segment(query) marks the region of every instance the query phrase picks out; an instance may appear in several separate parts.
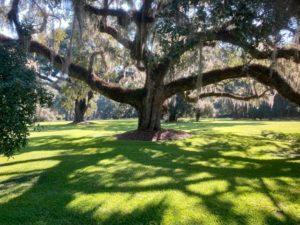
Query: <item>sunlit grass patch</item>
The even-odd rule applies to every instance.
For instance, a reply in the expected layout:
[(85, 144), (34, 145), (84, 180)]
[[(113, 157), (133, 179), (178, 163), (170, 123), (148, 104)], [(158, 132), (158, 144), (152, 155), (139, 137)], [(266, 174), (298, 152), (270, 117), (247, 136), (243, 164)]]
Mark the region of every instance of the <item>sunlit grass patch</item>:
[(218, 224), (262, 224), (300, 224), (300, 122), (290, 121), (286, 122), (254, 121), (228, 121), (224, 120), (193, 122), (184, 122), (176, 124), (164, 124), (165, 128), (179, 129), (192, 132), (194, 137), (183, 140), (156, 143), (139, 141), (118, 141), (112, 135), (136, 128), (137, 120), (97, 121), (91, 125), (76, 125), (65, 122), (51, 123), (42, 123), (40, 131), (31, 131), (29, 146), (11, 159), (0, 157), (0, 225), (42, 225), (125, 224), (164, 224), (168, 225), (191, 224), (213, 225)]

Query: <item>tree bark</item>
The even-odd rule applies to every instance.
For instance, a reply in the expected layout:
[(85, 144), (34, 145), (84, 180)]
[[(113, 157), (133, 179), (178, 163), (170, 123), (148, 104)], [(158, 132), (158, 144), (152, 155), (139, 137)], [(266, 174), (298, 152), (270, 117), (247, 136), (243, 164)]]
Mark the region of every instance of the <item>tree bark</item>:
[(137, 107), (138, 115), (138, 130), (145, 131), (154, 131), (159, 130), (161, 129), (161, 125), (162, 105), (163, 104), (162, 97), (162, 93), (149, 93), (143, 100), (141, 105), (138, 109)]
[(160, 74), (154, 74), (153, 72), (149, 72), (145, 85), (146, 93), (141, 102), (137, 107), (138, 115), (138, 130), (145, 131), (155, 131), (161, 129), (161, 119), (164, 101), (165, 101), (163, 80), (162, 82)]

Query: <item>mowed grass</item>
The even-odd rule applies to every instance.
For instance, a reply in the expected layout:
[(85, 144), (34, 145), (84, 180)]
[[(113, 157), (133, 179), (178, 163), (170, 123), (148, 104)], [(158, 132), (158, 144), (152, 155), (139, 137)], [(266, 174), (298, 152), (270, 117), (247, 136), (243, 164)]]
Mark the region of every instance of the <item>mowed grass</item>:
[(189, 131), (193, 133), (192, 138), (174, 142), (163, 142), (157, 143), (133, 141), (118, 141), (111, 135), (136, 128), (136, 120), (117, 120), (113, 121), (97, 121), (92, 125), (70, 125), (65, 122), (53, 123), (42, 123), (42, 131), (32, 132), (28, 147), (12, 158), (0, 157), (0, 225), (89, 225), (100, 224), (111, 225), (115, 224), (146, 225), (182, 225), (213, 225), (218, 224), (235, 225), (266, 225), (286, 224), (296, 225), (300, 224), (300, 122), (232, 121), (216, 121), (186, 122), (175, 124), (165, 124), (164, 127)]

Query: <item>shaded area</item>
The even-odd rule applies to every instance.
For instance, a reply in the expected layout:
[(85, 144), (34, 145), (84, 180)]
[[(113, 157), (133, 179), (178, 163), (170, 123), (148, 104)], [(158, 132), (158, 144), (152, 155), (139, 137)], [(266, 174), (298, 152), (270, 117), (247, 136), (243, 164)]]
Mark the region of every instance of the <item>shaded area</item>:
[(88, 121), (92, 124), (87, 125), (83, 124), (65, 123), (60, 123), (54, 124), (48, 123), (50, 124), (44, 125), (43, 123), (39, 123), (43, 125), (41, 125), (40, 131), (63, 131), (68, 130), (70, 131), (79, 129), (84, 131), (87, 130), (93, 130), (98, 131), (105, 130), (123, 132), (121, 131), (126, 131), (135, 129), (138, 123), (134, 120), (130, 120), (126, 121), (122, 120), (103, 120), (99, 122), (95, 121)]
[(163, 130), (155, 131), (140, 131), (138, 130), (130, 131), (123, 133), (115, 135), (115, 137), (119, 140), (132, 140), (151, 141), (163, 141), (178, 140), (192, 137), (192, 135), (191, 134), (186, 132), (169, 129), (161, 129)]
[[(78, 142), (78, 138), (74, 138), (57, 135), (30, 138), (33, 146), (29, 146), (27, 153), (39, 153), (42, 149), (45, 153), (36, 158), (18, 158), (1, 163), (1, 169), (14, 168), (0, 173), (0, 224), (33, 224), (79, 225), (88, 224), (225, 224), (298, 224), (300, 217), (287, 209), (299, 204), (300, 165), (292, 156), (281, 156), (280, 158), (260, 157), (264, 153), (259, 151), (253, 153), (251, 148), (273, 148), (273, 152), (292, 147), (299, 148), (298, 133), (286, 142), (278, 142), (264, 133), (260, 136), (240, 136), (236, 134), (223, 134), (211, 131), (208, 127), (198, 125), (198, 130), (205, 129), (198, 137), (174, 143), (158, 143), (134, 141), (119, 141), (106, 137), (97, 138), (87, 137)], [(32, 171), (28, 169), (33, 165), (56, 161), (50, 168)], [(20, 187), (20, 195), (2, 202), (5, 197), (17, 191), (12, 187)], [(54, 155), (46, 155), (57, 150), (61, 151)], [(29, 188), (20, 186), (20, 184), (30, 184)], [(10, 176), (2, 180), (2, 176)], [(26, 168), (25, 171), (17, 168)]]

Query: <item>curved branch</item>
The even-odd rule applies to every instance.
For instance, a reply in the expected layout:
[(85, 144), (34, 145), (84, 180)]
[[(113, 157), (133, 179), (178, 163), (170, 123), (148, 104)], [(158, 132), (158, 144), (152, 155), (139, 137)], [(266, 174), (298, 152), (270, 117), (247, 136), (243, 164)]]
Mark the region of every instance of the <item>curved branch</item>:
[(42, 15), (43, 19), (41, 25), (39, 26), (41, 27), (37, 29), (32, 33), (43, 33), (41, 32), (45, 31), (47, 25), (48, 19), (48, 15), (46, 11), (47, 10), (45, 10), (34, 0), (31, 1), (37, 6), (37, 7), (40, 11)]
[[(251, 55), (254, 59), (272, 59), (273, 50), (263, 51), (259, 50), (255, 47), (246, 43), (242, 42), (240, 38), (235, 34), (236, 30), (228, 30), (225, 24), (221, 29), (217, 30), (211, 30), (204, 32), (198, 32), (191, 35), (184, 40), (180, 40), (171, 47), (169, 51), (165, 56), (164, 61), (166, 65), (172, 61), (174, 62), (180, 58), (184, 53), (192, 49), (198, 45), (202, 42), (204, 46), (209, 46), (213, 47), (216, 41), (220, 41), (222, 42), (231, 44), (242, 48)], [(286, 59), (291, 60), (296, 63), (300, 63), (300, 50), (296, 48), (278, 48), (276, 51), (276, 58), (282, 58)]]
[[(247, 77), (251, 77), (261, 83), (271, 88), (276, 89), (279, 94), (290, 101), (300, 106), (300, 94), (299, 90), (294, 90), (288, 83), (277, 71), (273, 71), (272, 76), (270, 74), (270, 70), (268, 67), (256, 64), (253, 64), (246, 67), (244, 66), (240, 66), (223, 69), (215, 70), (203, 73), (203, 79), (202, 84), (204, 86), (212, 84), (217, 83), (224, 80), (231, 79)], [(182, 78), (165, 85), (165, 98), (168, 98), (177, 93), (184, 92), (184, 91), (193, 90), (197, 88), (197, 75), (193, 75), (193, 76)]]
[(47, 23), (48, 19), (48, 15), (44, 9), (34, 0), (31, 1), (38, 7), (38, 8), (41, 12), (43, 19), (41, 24), (39, 28), (38, 29), (34, 29), (29, 33), (27, 34), (21, 22), (19, 16), (19, 6), (20, 0), (13, 0), (11, 8), (7, 16), (9, 20), (10, 21), (15, 25), (17, 33), (20, 39), (21, 38), (24, 36), (24, 35), (30, 37), (30, 35), (43, 32), (46, 28)]
[(197, 102), (199, 98), (216, 97), (222, 97), (229, 98), (242, 101), (249, 101), (253, 99), (257, 99), (262, 97), (271, 89), (268, 89), (266, 90), (260, 94), (258, 94), (247, 96), (238, 95), (224, 92), (214, 92), (202, 93), (197, 97), (198, 96), (192, 97), (187, 95), (183, 95), (184, 99), (188, 102), (192, 103), (196, 103)]
[[(221, 31), (214, 33), (212, 38), (216, 41), (220, 41), (232, 44), (238, 46), (242, 48), (252, 56), (253, 58), (258, 59), (271, 59), (272, 57), (273, 51), (271, 50), (265, 51), (261, 51), (259, 50), (255, 47), (248, 44), (242, 43), (239, 38), (235, 35), (234, 30), (229, 31), (227, 30), (221, 30)], [(281, 58), (291, 60), (295, 62), (296, 63), (300, 63), (300, 50), (296, 48), (278, 48), (276, 51), (276, 58)]]
[[(70, 63), (68, 68), (69, 76), (83, 81), (89, 85), (92, 89), (109, 98), (116, 101), (129, 104), (135, 106), (137, 105), (140, 99), (144, 94), (144, 89), (135, 89), (135, 90), (123, 88), (116, 84), (109, 83), (103, 80), (95, 74), (90, 72), (86, 69), (81, 66), (77, 65), (73, 63)], [(35, 53), (44, 57), (50, 61), (54, 60), (53, 61), (55, 67), (59, 69), (63, 69), (65, 62), (65, 58), (60, 56), (46, 46), (39, 43), (35, 41), (31, 41), (29, 49), (30, 52)], [(0, 34), (0, 42), (12, 42), (16, 40)]]
[[(144, 67), (140, 65), (140, 60), (142, 60), (145, 49), (145, 44), (148, 34), (147, 24), (154, 22), (154, 18), (148, 15), (152, 4), (153, 0), (145, 0), (140, 10), (133, 10), (128, 12), (122, 9), (110, 9), (106, 3), (104, 8), (99, 8), (86, 4), (85, 4), (84, 8), (86, 12), (99, 16), (104, 16), (104, 21), (99, 21), (98, 27), (99, 31), (108, 34), (114, 38), (114, 39), (120, 43), (126, 48), (130, 50), (132, 58), (138, 60), (137, 67), (143, 71)], [(134, 41), (131, 41), (120, 34), (120, 32), (115, 28), (106, 24), (106, 16), (117, 17), (118, 23), (121, 27), (127, 27), (132, 22), (136, 23), (137, 29)]]
[(37, 77), (44, 81), (46, 81), (41, 84), (47, 85), (54, 89), (58, 91), (61, 91), (61, 87), (54, 81), (48, 77), (41, 74), (37, 72), (36, 73)]
[(19, 4), (20, 0), (14, 0), (12, 3), (11, 9), (10, 10), (7, 16), (9, 21), (13, 23), (15, 25), (16, 29), (17, 32), (19, 37), (22, 36), (22, 31), (23, 31), (19, 18)]
[(121, 9), (115, 9), (103, 8), (99, 8), (86, 4), (85, 4), (84, 8), (87, 13), (88, 11), (88, 13), (100, 16), (111, 16), (116, 17), (120, 20), (118, 21), (122, 21), (124, 26), (126, 25), (127, 26), (131, 19), (131, 16), (125, 11)]
[[(85, 4), (84, 8), (88, 13), (100, 16), (108, 16), (117, 17), (119, 25), (126, 27), (133, 21), (136, 23), (144, 22), (147, 23), (152, 23), (154, 22), (154, 18), (149, 16), (145, 13), (143, 13), (140, 11), (136, 11), (126, 12), (125, 10), (119, 9), (99, 8), (86, 4)], [(146, 3), (146, 9), (148, 9), (148, 5)], [(147, 0), (150, 4), (152, 2), (148, 0)]]
[[(296, 63), (300, 63), (300, 50), (299, 50), (295, 48), (288, 48), (290, 49), (284, 48), (280, 48), (276, 50), (276, 58), (281, 58), (291, 60)], [(272, 56), (273, 52), (271, 51), (266, 51), (262, 52), (254, 48), (253, 49), (249, 49), (249, 52), (252, 56), (253, 57), (257, 59), (270, 59)]]
[(107, 34), (114, 38), (115, 40), (121, 44), (126, 48), (132, 51), (134, 48), (134, 43), (128, 39), (125, 38), (120, 35), (118, 31), (114, 28), (110, 26), (108, 26), (101, 22), (99, 22), (99, 26), (98, 27), (99, 31)]

